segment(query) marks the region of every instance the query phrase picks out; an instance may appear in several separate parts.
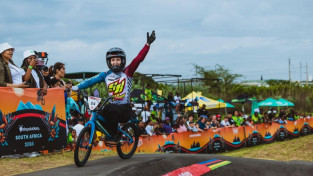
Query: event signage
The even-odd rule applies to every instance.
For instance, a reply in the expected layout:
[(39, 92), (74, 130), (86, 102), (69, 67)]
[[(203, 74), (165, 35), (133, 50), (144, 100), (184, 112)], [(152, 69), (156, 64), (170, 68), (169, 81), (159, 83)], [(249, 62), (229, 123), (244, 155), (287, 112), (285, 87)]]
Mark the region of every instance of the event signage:
[[(293, 139), (295, 135), (303, 134), (302, 135), (313, 133), (313, 118), (301, 118), (295, 123), (290, 121), (285, 124), (273, 123), (263, 123), (252, 126), (229, 127), (219, 128), (212, 130), (208, 130), (201, 132), (195, 132), (189, 131), (178, 133), (172, 133), (168, 135), (155, 135), (147, 137), (139, 137), (140, 142), (137, 149), (137, 153), (148, 153), (163, 152), (168, 153), (169, 151), (179, 153), (215, 153), (222, 152), (226, 150), (233, 150), (248, 146), (252, 146), (274, 142), (277, 140)], [(92, 150), (111, 151), (115, 149), (102, 145), (104, 146), (95, 146)], [(305, 131), (306, 132), (298, 133), (298, 131)]]
[[(49, 89), (47, 95), (44, 96), (38, 101), (37, 89), (24, 89), (4, 88), (0, 88), (0, 98), (1, 96), (0, 105), (0, 155), (6, 155), (10, 154), (44, 150), (56, 148), (61, 148), (66, 146), (66, 136), (65, 111), (64, 90), (58, 88), (56, 89)], [(10, 99), (10, 101), (5, 101), (6, 99)], [(42, 98), (45, 100), (43, 104)]]

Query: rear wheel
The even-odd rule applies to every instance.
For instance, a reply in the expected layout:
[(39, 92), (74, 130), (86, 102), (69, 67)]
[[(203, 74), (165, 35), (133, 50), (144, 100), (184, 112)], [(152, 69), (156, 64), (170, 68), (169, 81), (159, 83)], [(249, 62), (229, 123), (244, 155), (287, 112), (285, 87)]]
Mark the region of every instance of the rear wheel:
[(89, 143), (90, 138), (91, 134), (91, 127), (89, 126), (82, 129), (79, 135), (75, 146), (74, 155), (75, 164), (79, 167), (80, 167), (84, 166), (88, 159), (90, 155), (92, 148), (92, 143)]
[(136, 125), (131, 123), (127, 123), (122, 127), (122, 131), (123, 131), (128, 135), (126, 135), (121, 132), (119, 132), (118, 137), (119, 141), (117, 145), (117, 151), (119, 156), (124, 159), (129, 159), (135, 152), (137, 148), (139, 137), (139, 133), (138, 129)]

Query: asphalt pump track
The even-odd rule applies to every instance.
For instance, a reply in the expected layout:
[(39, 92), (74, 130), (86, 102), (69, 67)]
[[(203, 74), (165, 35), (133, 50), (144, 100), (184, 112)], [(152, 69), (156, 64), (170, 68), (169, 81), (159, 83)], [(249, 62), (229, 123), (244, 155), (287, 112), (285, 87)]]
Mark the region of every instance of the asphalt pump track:
[[(214, 154), (135, 154), (131, 159), (122, 159), (117, 156), (113, 157), (108, 157), (91, 161), (88, 161), (84, 167), (77, 168), (75, 164), (39, 171), (21, 175), (35, 175), (41, 176), (52, 175), (56, 176), (69, 175), (73, 175), (77, 176), (82, 175), (91, 175), (95, 176), (102, 175), (110, 175), (114, 176), (118, 175), (151, 176), (157, 176), (164, 175), (180, 168), (207, 161), (211, 161), (216, 159), (224, 161), (228, 161), (231, 163), (210, 171), (202, 175), (241, 176), (250, 175), (255, 176), (262, 175), (274, 176), (283, 175), (285, 176), (290, 175), (313, 176), (313, 162), (297, 161), (291, 161), (287, 162), (270, 160), (254, 159), (231, 157)], [(184, 174), (188, 176), (188, 172)]]

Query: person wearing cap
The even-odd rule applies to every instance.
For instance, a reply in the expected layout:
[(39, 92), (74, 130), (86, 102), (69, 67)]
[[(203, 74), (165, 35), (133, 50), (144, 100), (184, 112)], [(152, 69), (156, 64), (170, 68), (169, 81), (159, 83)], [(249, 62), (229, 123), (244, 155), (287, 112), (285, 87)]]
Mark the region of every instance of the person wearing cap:
[(25, 71), (25, 72), (30, 69), (31, 71), (31, 75), (29, 81), (30, 85), (29, 88), (40, 88), (42, 89), (44, 94), (46, 94), (48, 85), (46, 83), (42, 74), (38, 68), (39, 67), (36, 67), (38, 61), (37, 60), (37, 56), (34, 50), (25, 50), (23, 54), (23, 62), (21, 66)]
[(163, 125), (164, 130), (166, 134), (169, 134), (173, 132), (172, 129), (172, 125), (170, 123), (170, 118), (169, 117), (165, 117), (165, 119)]
[(15, 65), (12, 59), (15, 49), (8, 43), (3, 43), (1, 44), (0, 45), (0, 87), (5, 87), (22, 88), (26, 88), (30, 86), (24, 83), (29, 80), (31, 72), (31, 70), (30, 69), (25, 72), (24, 70)]

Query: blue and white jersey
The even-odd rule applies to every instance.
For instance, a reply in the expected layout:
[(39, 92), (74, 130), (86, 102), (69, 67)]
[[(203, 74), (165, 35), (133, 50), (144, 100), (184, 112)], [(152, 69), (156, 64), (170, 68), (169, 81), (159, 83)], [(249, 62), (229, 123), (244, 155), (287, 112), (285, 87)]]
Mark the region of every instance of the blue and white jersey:
[(114, 73), (111, 69), (107, 72), (102, 72), (99, 74), (95, 76), (80, 83), (78, 86), (79, 89), (84, 89), (89, 87), (97, 83), (101, 82), (105, 82), (106, 84), (109, 95), (110, 96), (114, 97), (114, 100), (110, 100), (111, 105), (112, 104), (129, 104), (130, 102), (130, 98), (132, 83), (132, 79), (133, 75), (141, 62), (143, 61), (149, 50), (149, 46), (145, 45), (136, 58), (134, 58), (130, 65), (125, 68), (122, 72), (116, 73)]

